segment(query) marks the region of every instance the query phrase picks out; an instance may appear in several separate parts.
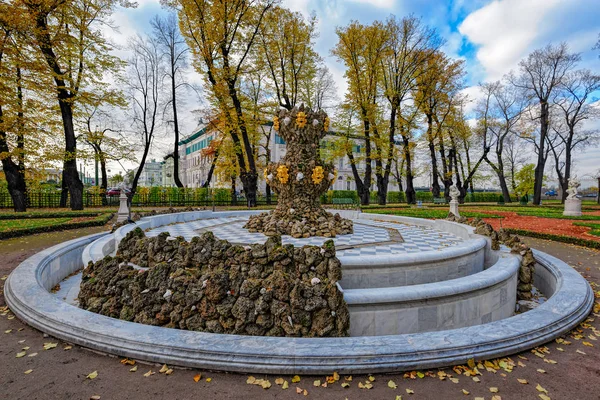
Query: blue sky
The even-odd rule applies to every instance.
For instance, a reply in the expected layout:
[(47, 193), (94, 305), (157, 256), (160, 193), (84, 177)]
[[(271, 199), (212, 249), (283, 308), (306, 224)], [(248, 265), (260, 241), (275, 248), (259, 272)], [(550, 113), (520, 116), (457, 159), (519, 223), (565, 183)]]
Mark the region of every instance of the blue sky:
[[(337, 41), (335, 27), (347, 25), (352, 19), (367, 23), (377, 20), (384, 20), (391, 14), (401, 17), (412, 13), (437, 30), (446, 41), (443, 50), (452, 57), (465, 59), (466, 65), (465, 91), (474, 101), (478, 96), (477, 83), (500, 79), (503, 75), (516, 68), (520, 60), (533, 50), (552, 42), (567, 41), (572, 51), (581, 52), (582, 60), (580, 66), (600, 72), (600, 50), (592, 50), (600, 32), (600, 0), (454, 0), (450, 1), (432, 0), (282, 0), (283, 5), (307, 15), (314, 12), (318, 20), (319, 37), (316, 42), (317, 51), (323, 56), (336, 81), (340, 98), (345, 91), (344, 68), (329, 52)], [(129, 36), (149, 30), (149, 21), (153, 15), (164, 13), (158, 0), (138, 0), (139, 5), (136, 9), (118, 10), (113, 18), (120, 31), (109, 33), (115, 42), (123, 45)], [(596, 146), (589, 149), (577, 159), (576, 170), (580, 175), (593, 173), (599, 169), (600, 151)], [(188, 129), (193, 129), (194, 121), (190, 116), (184, 126)], [(202, 79), (190, 70), (190, 78), (199, 84)], [(190, 99), (187, 106), (194, 108), (194, 100)]]

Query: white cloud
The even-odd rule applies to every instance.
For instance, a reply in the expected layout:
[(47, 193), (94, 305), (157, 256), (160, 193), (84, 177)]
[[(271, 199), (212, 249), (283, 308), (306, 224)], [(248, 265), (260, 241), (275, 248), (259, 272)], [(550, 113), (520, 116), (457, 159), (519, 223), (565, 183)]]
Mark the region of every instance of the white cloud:
[(365, 4), (380, 8), (385, 8), (389, 9), (393, 8), (396, 4), (396, 0), (346, 0), (347, 2), (352, 3), (356, 3)]
[(535, 42), (542, 29), (545, 17), (559, 4), (559, 0), (497, 0), (468, 15), (459, 27), (459, 31), (473, 43), (481, 47), (477, 50), (477, 59), (484, 67), (489, 79), (497, 79), (514, 67), (527, 52), (531, 44)]

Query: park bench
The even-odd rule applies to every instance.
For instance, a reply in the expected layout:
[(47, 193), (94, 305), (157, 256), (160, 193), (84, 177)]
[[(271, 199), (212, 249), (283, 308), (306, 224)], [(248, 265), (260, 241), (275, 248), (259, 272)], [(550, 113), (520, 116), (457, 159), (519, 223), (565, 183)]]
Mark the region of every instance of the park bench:
[(447, 202), (445, 198), (433, 198), (433, 203), (436, 204), (447, 204)]
[(354, 209), (357, 204), (357, 203), (354, 199), (350, 198), (332, 198), (332, 203), (334, 207), (335, 208), (339, 208), (344, 209), (342, 208)]

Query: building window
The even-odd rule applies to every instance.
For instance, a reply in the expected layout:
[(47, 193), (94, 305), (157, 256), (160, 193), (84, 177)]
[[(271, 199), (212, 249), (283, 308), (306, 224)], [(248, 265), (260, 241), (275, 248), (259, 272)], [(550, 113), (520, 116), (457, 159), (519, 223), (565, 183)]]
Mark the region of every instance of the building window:
[(278, 144), (286, 144), (285, 140), (279, 135), (280, 134), (275, 133), (275, 143)]

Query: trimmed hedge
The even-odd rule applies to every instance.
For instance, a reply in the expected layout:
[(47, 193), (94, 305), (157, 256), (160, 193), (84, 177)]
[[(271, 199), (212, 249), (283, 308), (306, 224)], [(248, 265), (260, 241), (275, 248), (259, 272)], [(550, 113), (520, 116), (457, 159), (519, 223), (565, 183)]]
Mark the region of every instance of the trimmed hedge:
[(600, 242), (584, 239), (577, 238), (569, 236), (552, 234), (530, 231), (522, 229), (508, 228), (504, 228), (504, 230), (512, 234), (516, 234), (522, 236), (555, 241), (564, 243), (577, 245), (590, 248), (600, 249)]
[(57, 212), (32, 212), (18, 213), (14, 212), (8, 213), (0, 213), (0, 220), (28, 219), (55, 218), (69, 217), (73, 218), (80, 217), (94, 217), (103, 214), (103, 213), (96, 211), (92, 211), (88, 212), (84, 211), (59, 211)]
[(10, 231), (0, 232), (0, 240), (5, 239), (29, 235), (40, 233), (66, 230), (98, 226), (102, 226), (109, 222), (112, 218), (114, 214), (111, 213), (107, 214), (102, 214), (92, 220), (71, 222), (67, 222), (55, 225), (13, 230)]

